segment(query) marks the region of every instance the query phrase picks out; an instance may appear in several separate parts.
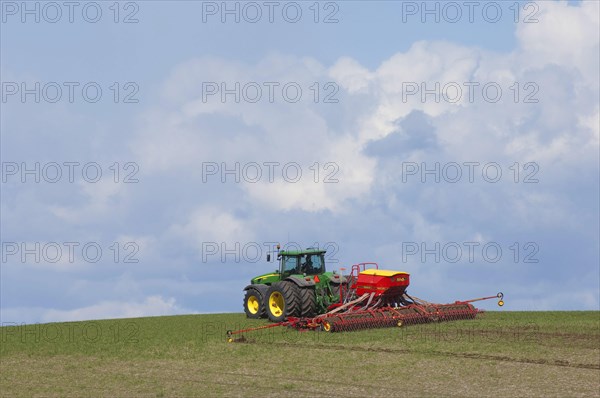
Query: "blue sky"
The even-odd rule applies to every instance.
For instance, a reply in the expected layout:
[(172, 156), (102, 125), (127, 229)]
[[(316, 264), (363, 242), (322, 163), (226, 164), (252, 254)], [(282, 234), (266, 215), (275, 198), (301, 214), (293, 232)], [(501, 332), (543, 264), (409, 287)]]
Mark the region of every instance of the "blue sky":
[[(506, 310), (599, 309), (599, 43), (598, 2), (475, 2), (471, 19), (464, 3), (428, 2), (429, 15), (421, 2), (276, 2), (271, 24), (265, 3), (227, 2), (240, 10), (239, 23), (232, 14), (221, 20), (221, 2), (121, 2), (117, 16), (112, 2), (80, 3), (69, 23), (67, 8), (61, 8), (61, 18), (45, 3), (28, 2), (39, 9), (39, 23), (16, 2), (2, 2), (1, 49), (2, 260), (0, 281), (2, 322), (36, 322), (189, 313), (241, 311), (242, 290), (251, 277), (274, 269), (264, 261), (268, 242), (293, 242), (305, 247), (315, 244), (329, 248), (332, 269), (363, 261), (376, 261), (383, 267), (412, 273), (410, 293), (439, 303), (505, 292)], [(85, 85), (103, 90), (96, 103), (80, 91)], [(97, 23), (87, 22), (97, 7), (102, 13)], [(263, 16), (255, 23), (246, 22), (258, 8)], [(240, 179), (220, 172), (238, 167)], [(298, 8), (303, 14), (296, 23), (287, 22)], [(239, 100), (232, 93), (221, 97), (223, 88), (237, 91)]]

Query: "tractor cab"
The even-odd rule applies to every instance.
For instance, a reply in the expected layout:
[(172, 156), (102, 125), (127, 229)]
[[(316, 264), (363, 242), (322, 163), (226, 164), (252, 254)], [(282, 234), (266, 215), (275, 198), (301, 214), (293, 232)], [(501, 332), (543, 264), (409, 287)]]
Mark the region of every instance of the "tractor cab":
[[(321, 313), (325, 313), (331, 304), (341, 301), (341, 284), (347, 284), (347, 279), (334, 271), (326, 272), (325, 259), (326, 249), (310, 248), (302, 250), (281, 250), (277, 244), (277, 251), (273, 251), (279, 264), (278, 269), (271, 273), (258, 276), (252, 279), (251, 284), (245, 287), (244, 309), (248, 318), (256, 318), (267, 317), (274, 322), (280, 322), (289, 317), (309, 317)], [(271, 253), (267, 253), (267, 262), (271, 262)]]
[(321, 250), (314, 250), (310, 249), (305, 251), (281, 251), (278, 256), (280, 263), (280, 273), (283, 278), (293, 275), (319, 275), (325, 273), (325, 264), (324, 255), (325, 251)]

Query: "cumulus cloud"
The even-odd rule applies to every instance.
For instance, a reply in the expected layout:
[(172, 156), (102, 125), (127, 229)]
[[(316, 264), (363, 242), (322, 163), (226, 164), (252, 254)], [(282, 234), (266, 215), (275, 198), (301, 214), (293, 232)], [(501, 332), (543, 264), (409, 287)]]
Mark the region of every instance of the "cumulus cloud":
[(541, 67), (548, 64), (555, 64), (567, 68), (572, 68), (580, 73), (582, 78), (598, 86), (598, 54), (599, 50), (598, 31), (600, 8), (600, 3), (593, 1), (583, 1), (577, 6), (571, 6), (566, 0), (540, 3), (539, 23), (526, 23), (517, 25), (516, 33), (524, 58), (524, 67)]
[[(141, 162), (162, 171), (182, 170), (198, 179), (201, 159), (229, 162), (298, 161), (305, 174), (314, 161), (337, 163), (336, 184), (315, 184), (312, 174), (292, 185), (277, 175), (275, 181), (241, 182), (228, 190), (228, 195), (203, 196), (203, 201), (217, 200), (210, 206), (188, 212), (189, 221), (172, 225), (169, 230), (182, 236), (206, 236), (237, 241), (264, 236), (264, 224), (250, 221), (266, 211), (284, 217), (293, 214), (319, 213), (323, 223), (334, 223), (350, 215), (347, 225), (362, 224), (365, 236), (376, 234), (375, 228), (395, 232), (374, 245), (383, 258), (393, 263), (401, 251), (397, 240), (448, 241), (502, 241), (506, 249), (516, 239), (544, 244), (559, 239), (566, 246), (574, 242), (561, 234), (567, 229), (575, 241), (578, 236), (597, 236), (592, 224), (582, 229), (594, 199), (573, 200), (572, 191), (562, 189), (569, 180), (573, 189), (587, 189), (591, 177), (597, 176), (598, 130), (598, 5), (589, 1), (575, 7), (564, 2), (541, 2), (540, 23), (516, 25), (517, 47), (506, 54), (444, 41), (417, 41), (404, 52), (395, 53), (372, 70), (350, 55), (342, 57), (328, 67), (311, 58), (274, 54), (252, 65), (215, 57), (197, 58), (175, 67), (165, 84), (165, 107), (141, 120), (139, 134), (132, 145)], [(313, 82), (333, 81), (339, 88), (337, 104), (317, 104), (305, 97), (295, 104), (279, 100), (255, 102), (223, 100), (218, 94), (207, 98), (202, 95), (203, 82), (225, 82), (230, 89), (236, 82), (295, 81), (305, 88)], [(475, 182), (468, 181), (470, 170), (463, 166), (459, 184), (423, 184), (421, 172), (406, 182), (403, 168), (407, 162), (431, 169), (449, 163), (476, 163)], [(413, 264), (411, 269), (432, 283), (423, 288), (432, 293), (444, 287), (444, 277), (453, 278), (451, 269), (426, 268)], [(500, 183), (486, 182), (482, 169), (486, 163), (498, 164), (503, 174)], [(229, 210), (250, 207), (258, 210), (248, 219), (240, 220)], [(494, 275), (498, 267), (487, 264), (482, 273)], [(376, 226), (364, 226), (372, 217), (383, 220)], [(584, 256), (579, 268), (589, 270), (589, 257)], [(535, 275), (535, 266), (527, 266), (531, 275)], [(535, 183), (523, 184), (528, 175)], [(217, 232), (207, 225), (221, 225)]]
[[(398, 132), (399, 122), (408, 123), (410, 116), (418, 112), (432, 118), (431, 124), (436, 127), (436, 136), (426, 138), (409, 127), (400, 133), (433, 145), (441, 143), (444, 147), (434, 155), (470, 161), (475, 155), (483, 159), (507, 159), (527, 157), (550, 163), (570, 152), (578, 160), (583, 149), (595, 143), (598, 137), (576, 128), (578, 122), (592, 126), (599, 110), (593, 96), (598, 92), (593, 88), (583, 89), (597, 73), (593, 73), (598, 48), (596, 3), (586, 1), (580, 8), (561, 3), (542, 4), (541, 23), (517, 25), (518, 48), (504, 55), (448, 42), (422, 41), (414, 43), (407, 52), (395, 54), (372, 71), (351, 57), (343, 57), (328, 69), (313, 59), (272, 54), (254, 66), (211, 56), (195, 59), (176, 67), (165, 85), (165, 98), (170, 101), (171, 112), (148, 115), (133, 146), (144, 164), (150, 167), (177, 168), (196, 165), (194, 172), (199, 172), (198, 159), (212, 159), (257, 161), (264, 160), (277, 161), (311, 159), (302, 165), (307, 169), (313, 161), (322, 159), (336, 162), (339, 166), (340, 184), (315, 186), (305, 180), (293, 186), (278, 181), (274, 184), (242, 184), (250, 198), (271, 208), (311, 211), (342, 209), (345, 201), (360, 197), (369, 189), (377, 175), (375, 164), (363, 151), (364, 147)], [(229, 88), (253, 82), (259, 85), (264, 81), (296, 82), (305, 88), (305, 97), (298, 103), (290, 104), (277, 97), (273, 103), (265, 101), (266, 91), (263, 86), (263, 99), (257, 103), (235, 102), (231, 94), (223, 100), (219, 86), (217, 95), (206, 96), (204, 84), (223, 83)], [(355, 122), (341, 131), (332, 130), (334, 112), (344, 105), (328, 107), (318, 106), (306, 99), (310, 83), (332, 78), (340, 88), (344, 101), (360, 98), (349, 116)], [(485, 99), (495, 94), (482, 88), (487, 82), (500, 87), (502, 96), (497, 104)], [(404, 151), (407, 158), (420, 157), (419, 151)], [(525, 97), (544, 104), (524, 104)], [(442, 95), (423, 94), (425, 90), (436, 90)], [(299, 199), (301, 190), (313, 200)]]
[[(190, 175), (201, 176), (203, 162), (216, 162), (224, 169), (242, 168), (249, 162), (258, 163), (262, 169), (262, 179), (256, 182), (241, 178), (241, 188), (249, 197), (270, 208), (279, 210), (300, 209), (309, 211), (336, 210), (344, 200), (365, 192), (372, 175), (373, 162), (361, 153), (361, 143), (356, 141), (353, 131), (339, 131), (330, 126), (331, 111), (337, 109), (336, 103), (324, 104), (325, 96), (336, 94), (338, 86), (327, 86), (330, 80), (326, 68), (313, 59), (284, 56), (271, 56), (256, 65), (244, 65), (212, 57), (192, 60), (176, 68), (165, 85), (165, 98), (173, 98), (170, 104), (171, 111), (149, 112), (140, 122), (139, 137), (131, 144), (144, 170), (161, 172), (185, 169)], [(322, 183), (329, 170), (323, 170), (326, 164), (335, 162), (335, 179), (345, 181), (340, 185)], [(261, 99), (255, 103), (244, 101), (246, 85), (252, 85), (262, 92)], [(298, 102), (292, 102), (282, 89), (287, 85), (298, 87), (301, 93)], [(300, 165), (302, 177), (296, 181), (296, 172), (289, 178), (284, 174), (289, 164)], [(265, 163), (276, 163), (273, 180), (268, 177), (269, 170)], [(225, 90), (237, 91), (242, 100), (236, 99), (234, 94), (220, 95)], [(218, 94), (206, 95), (206, 85), (212, 85), (211, 90), (218, 90)], [(300, 191), (307, 191), (308, 199), (299, 197)], [(316, 162), (321, 174), (314, 170)]]
[[(336, 242), (341, 266), (364, 260), (378, 260), (384, 267), (401, 268), (414, 274), (412, 292), (431, 301), (465, 298), (506, 290), (508, 309), (572, 308), (598, 308), (598, 156), (600, 121), (598, 98), (598, 2), (540, 2), (539, 24), (516, 24), (516, 46), (506, 53), (439, 40), (420, 40), (373, 66), (351, 53), (328, 64), (312, 57), (276, 53), (245, 62), (217, 56), (193, 56), (170, 69), (159, 92), (159, 99), (136, 115), (134, 135), (127, 140), (129, 155), (140, 165), (140, 185), (74, 185), (69, 193), (74, 203), (49, 206), (30, 192), (10, 196), (2, 202), (3, 221), (25, 236), (30, 226), (19, 221), (32, 211), (36, 230), (77, 225), (90, 237), (112, 224), (120, 226), (111, 238), (139, 241), (141, 263), (136, 268), (89, 270), (69, 290), (75, 297), (96, 286), (99, 292), (79, 309), (28, 309), (36, 318), (50, 321), (167, 314), (209, 309), (240, 311), (239, 292), (250, 276), (272, 270), (272, 264), (233, 262), (198, 266), (198, 256), (204, 242), (226, 243), (259, 241)], [(402, 242), (419, 242), (500, 242), (505, 254), (499, 263), (463, 258), (456, 263), (424, 261), (417, 255), (403, 262)], [(405, 174), (406, 163), (432, 169), (451, 163), (462, 165), (462, 177), (458, 183), (436, 182), (433, 175)], [(504, 173), (498, 183), (490, 183), (481, 176), (484, 164), (496, 162)], [(261, 180), (250, 181), (238, 172), (249, 162), (264, 166)], [(282, 88), (287, 82), (297, 84), (303, 92), (297, 103), (283, 99)], [(282, 174), (283, 166), (293, 162), (301, 167), (302, 179), (291, 183)], [(538, 245), (537, 263), (523, 263), (524, 245), (530, 241)], [(269, 180), (265, 162), (277, 162), (273, 181)], [(231, 93), (222, 98), (222, 87), (234, 90), (238, 81), (240, 101)], [(464, 162), (477, 162), (473, 183)], [(206, 162), (221, 168), (206, 180)], [(261, 98), (255, 103), (244, 98), (261, 88)], [(557, 279), (555, 271), (569, 269), (573, 277)], [(515, 242), (519, 242), (519, 262), (513, 261)], [(497, 86), (502, 89), (502, 98), (491, 100)], [(99, 288), (114, 284), (115, 272), (119, 281), (112, 291)], [(268, 82), (277, 82), (270, 102)], [(11, 267), (11, 277), (28, 280)], [(221, 173), (237, 167), (238, 177)], [(56, 286), (53, 297), (61, 296), (63, 288)], [(97, 276), (106, 285), (90, 283)], [(126, 297), (129, 285), (135, 299)], [(338, 102), (324, 102), (328, 94)], [(8, 308), (20, 308), (13, 299)], [(18, 311), (7, 312), (18, 320)], [(207, 88), (220, 90), (208, 95)], [(538, 182), (525, 183), (527, 176)]]
[(253, 237), (253, 231), (250, 225), (242, 219), (216, 206), (205, 206), (194, 210), (183, 224), (175, 224), (171, 226), (169, 234), (184, 240), (195, 243), (199, 249), (204, 242), (245, 242), (252, 241)]

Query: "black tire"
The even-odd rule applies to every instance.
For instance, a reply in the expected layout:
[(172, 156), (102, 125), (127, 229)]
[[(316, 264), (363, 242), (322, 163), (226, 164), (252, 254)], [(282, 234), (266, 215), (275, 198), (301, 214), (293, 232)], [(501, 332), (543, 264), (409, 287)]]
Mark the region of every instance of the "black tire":
[(316, 298), (315, 289), (312, 287), (304, 287), (299, 289), (300, 306), (301, 306), (300, 312), (300, 316), (310, 318), (316, 316)]
[[(267, 315), (270, 321), (275, 322), (283, 322), (289, 317), (298, 317), (300, 312), (298, 287), (292, 282), (286, 281), (282, 281), (273, 284), (268, 290), (264, 301)], [(278, 301), (280, 305), (275, 305)]]
[(338, 284), (331, 283), (330, 286), (332, 295), (335, 296), (337, 296), (339, 299), (340, 289), (340, 285)]
[[(265, 316), (265, 305), (264, 294), (260, 291), (263, 289), (249, 288), (246, 292), (244, 299), (244, 311), (246, 314), (247, 318), (254, 319), (258, 319)], [(253, 299), (257, 301), (253, 303)]]
[(260, 284), (255, 286), (261, 295), (262, 298), (263, 310), (261, 314), (260, 318), (267, 318), (266, 309), (266, 302), (267, 292), (269, 288), (269, 286)]

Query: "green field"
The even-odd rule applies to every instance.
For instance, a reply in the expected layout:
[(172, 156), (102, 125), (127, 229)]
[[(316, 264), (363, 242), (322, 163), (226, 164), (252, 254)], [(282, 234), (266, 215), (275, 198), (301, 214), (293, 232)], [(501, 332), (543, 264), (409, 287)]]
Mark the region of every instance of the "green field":
[(246, 334), (242, 342), (229, 343), (225, 341), (225, 330), (264, 325), (266, 321), (249, 321), (241, 314), (195, 315), (47, 324), (1, 327), (1, 366), (0, 393), (4, 396), (115, 396), (119, 397), (230, 396), (256, 397), (271, 396), (330, 396), (334, 397), (409, 396), (423, 397), (442, 396), (597, 397), (600, 393), (600, 312), (489, 312), (474, 320), (345, 333), (300, 332), (280, 327)]

